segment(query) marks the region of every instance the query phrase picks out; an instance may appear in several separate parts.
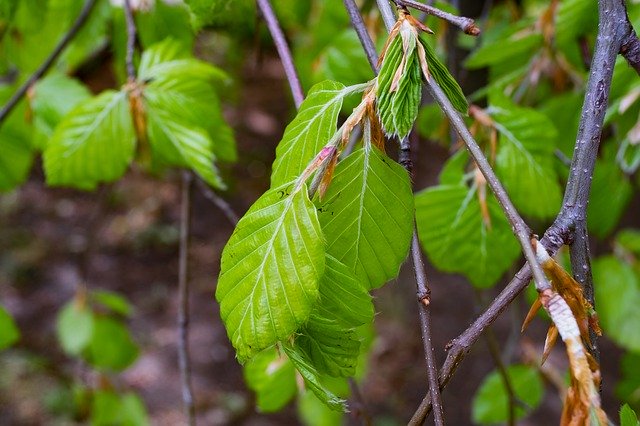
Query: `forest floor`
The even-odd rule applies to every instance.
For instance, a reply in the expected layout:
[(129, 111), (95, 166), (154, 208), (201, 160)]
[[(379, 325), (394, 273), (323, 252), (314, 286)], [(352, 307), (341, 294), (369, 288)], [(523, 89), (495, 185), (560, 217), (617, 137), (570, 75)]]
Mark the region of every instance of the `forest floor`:
[[(40, 166), (36, 163), (30, 181), (15, 193), (0, 196), (0, 299), (17, 320), (23, 336), (16, 348), (0, 353), (0, 425), (75, 424), (49, 408), (62, 387), (74, 376), (92, 383), (86, 367), (64, 356), (56, 340), (54, 319), (60, 308), (72, 298), (79, 284), (116, 291), (126, 296), (136, 308), (129, 322), (142, 353), (136, 363), (115, 381), (120, 388), (136, 390), (142, 396), (153, 425), (178, 425), (183, 423), (176, 349), (178, 242), (180, 174), (175, 172), (158, 179), (133, 168), (123, 180), (92, 193), (45, 188)], [(220, 253), (234, 226), (195, 186), (193, 193), (192, 230), (190, 251), (191, 315), (190, 342), (194, 384), (200, 424), (284, 425), (298, 423), (293, 406), (276, 415), (258, 414), (221, 322), (214, 296)], [(427, 389), (412, 270), (405, 265), (399, 278), (375, 292), (377, 313), (375, 325), (378, 335), (373, 344), (368, 374), (361, 384), (362, 394), (378, 425), (406, 424)], [(267, 187), (275, 149), (292, 110), (278, 61), (266, 59), (258, 72), (255, 64), (246, 66), (237, 103), (226, 114), (237, 134), (240, 161), (224, 170), (232, 188), (224, 196), (241, 215)], [(433, 338), (439, 365), (444, 360), (446, 343), (465, 329), (505, 283), (478, 293), (462, 277), (442, 274), (427, 265), (432, 289)], [(472, 350), (444, 393), (445, 412), (449, 425), (471, 424), (470, 408), (473, 395), (487, 373), (494, 368), (486, 343), (481, 340)], [(546, 323), (538, 319), (523, 336), (518, 329), (528, 308), (523, 297), (492, 328), (509, 362), (520, 362), (541, 355)], [(414, 154), (418, 190), (434, 182), (448, 153), (446, 148), (424, 142)], [(601, 346), (605, 356), (603, 397), (607, 412), (616, 413), (619, 406), (610, 387), (618, 373), (619, 351), (605, 340)], [(562, 404), (555, 389), (550, 384), (543, 405), (521, 425), (552, 424), (558, 420)], [(567, 366), (562, 346), (558, 345), (546, 365), (561, 372)], [(349, 423), (358, 424), (357, 420), (349, 416)]]

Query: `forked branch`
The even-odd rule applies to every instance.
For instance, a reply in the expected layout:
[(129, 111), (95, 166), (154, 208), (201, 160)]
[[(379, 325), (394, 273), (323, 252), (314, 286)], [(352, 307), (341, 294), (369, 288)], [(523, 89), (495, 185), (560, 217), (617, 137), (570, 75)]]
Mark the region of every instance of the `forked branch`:
[(422, 11), (430, 15), (432, 15), (446, 21), (462, 30), (466, 34), (474, 36), (478, 36), (481, 32), (480, 28), (476, 25), (474, 20), (470, 18), (455, 15), (444, 11), (433, 6), (429, 5), (413, 0), (393, 0), (397, 5), (411, 8)]

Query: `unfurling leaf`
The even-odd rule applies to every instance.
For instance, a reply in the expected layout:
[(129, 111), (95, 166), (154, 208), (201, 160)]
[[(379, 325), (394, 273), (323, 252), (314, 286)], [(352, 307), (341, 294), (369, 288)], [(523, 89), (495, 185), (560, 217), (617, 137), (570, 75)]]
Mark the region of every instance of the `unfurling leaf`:
[(216, 296), (221, 308), (221, 315), (232, 343), (236, 349), (240, 361), (244, 362), (262, 350), (287, 339), (307, 321), (317, 301), (319, 293), (319, 283), (325, 268), (325, 252), (316, 210), (308, 197), (306, 185), (294, 190), (291, 183), (270, 190), (259, 198), (240, 221), (223, 252)]

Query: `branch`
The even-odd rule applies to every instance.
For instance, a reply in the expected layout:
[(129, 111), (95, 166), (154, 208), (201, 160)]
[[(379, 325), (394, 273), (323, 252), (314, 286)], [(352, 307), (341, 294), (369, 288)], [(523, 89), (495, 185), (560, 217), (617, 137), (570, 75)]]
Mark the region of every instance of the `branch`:
[(409, 7), (419, 10), (446, 21), (462, 30), (466, 34), (474, 36), (478, 36), (481, 32), (480, 28), (476, 25), (474, 20), (470, 18), (458, 16), (444, 11), (435, 7), (413, 0), (394, 0), (395, 3), (400, 6)]
[(23, 84), (3, 107), (0, 111), (0, 123), (2, 123), (24, 95), (33, 84), (46, 73), (77, 34), (88, 18), (92, 9), (97, 0), (86, 0), (86, 1), (76, 20), (59, 42), (51, 53), (40, 66)]
[(626, 18), (627, 34), (622, 41), (619, 52), (627, 61), (629, 65), (633, 67), (639, 75), (640, 73), (640, 40), (629, 21), (627, 16)]
[(178, 298), (178, 326), (179, 330), (178, 349), (178, 356), (185, 416), (190, 426), (194, 426), (196, 423), (194, 397), (191, 382), (191, 369), (188, 338), (189, 334), (189, 289), (188, 260), (190, 225), (192, 176), (190, 171), (182, 171), (182, 188), (180, 230), (179, 257), (179, 275)]
[(201, 179), (197, 177), (196, 182), (201, 192), (206, 199), (210, 201), (221, 210), (227, 219), (231, 224), (235, 226), (239, 220), (239, 216), (233, 209), (228, 202), (218, 195)]
[(131, 7), (130, 0), (124, 0), (123, 6), (126, 24), (127, 35), (126, 54), (126, 60), (125, 58), (127, 76), (130, 83), (136, 80), (136, 73), (133, 60), (135, 47), (136, 33), (136, 27)]
[(289, 47), (270, 3), (269, 0), (257, 0), (257, 4), (260, 10), (270, 32), (278, 52), (288, 80), (296, 108), (298, 108), (304, 99), (304, 95), (300, 81), (296, 71)]
[[(600, 20), (597, 40), (584, 102), (569, 178), (561, 211), (551, 227), (546, 232), (541, 242), (553, 256), (563, 244), (570, 244), (575, 255), (571, 257), (577, 259), (577, 252), (584, 253), (588, 260), (588, 247), (586, 229), (586, 211), (592, 177), (599, 145), (604, 115), (606, 111), (615, 58), (623, 42), (629, 35), (629, 29), (618, 25), (621, 19), (626, 19), (626, 11), (622, 0), (599, 0)], [(459, 364), (486, 327), (492, 324), (496, 319), (526, 286), (531, 278), (530, 266), (525, 265), (482, 315), (466, 330), (449, 344), (450, 350), (440, 373), (440, 387), (445, 388)], [(430, 395), (426, 395), (409, 424), (416, 425), (421, 424), (431, 409)], [(591, 275), (588, 263), (579, 263), (573, 266), (574, 273), (583, 269), (584, 284), (588, 284), (586, 277)], [(585, 289), (585, 294), (593, 294), (591, 286)]]

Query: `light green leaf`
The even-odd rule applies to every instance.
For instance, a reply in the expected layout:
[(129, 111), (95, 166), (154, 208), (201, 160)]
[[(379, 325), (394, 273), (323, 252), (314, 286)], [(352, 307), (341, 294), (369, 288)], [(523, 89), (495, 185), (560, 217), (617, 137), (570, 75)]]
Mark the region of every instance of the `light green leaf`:
[[(493, 371), (483, 381), (474, 398), (472, 408), (472, 417), (475, 424), (488, 424), (503, 423), (507, 421), (509, 405), (507, 392), (501, 375), (497, 371)], [(527, 410), (520, 404), (516, 404), (515, 410), (516, 420), (524, 417), (541, 403), (544, 390), (542, 381), (536, 369), (525, 365), (512, 365), (507, 368), (507, 373), (517, 398), (527, 405)]]
[(67, 304), (59, 313), (56, 326), (58, 338), (63, 349), (68, 355), (78, 355), (88, 346), (92, 338), (93, 330), (93, 313), (87, 305), (82, 305), (74, 300)]
[(211, 82), (203, 79), (193, 78), (185, 78), (181, 76), (162, 76), (153, 80), (147, 87), (145, 91), (145, 100), (155, 108), (162, 109), (172, 116), (176, 120), (194, 127), (201, 128), (207, 132), (212, 142), (212, 148), (215, 155), (222, 161), (235, 161), (237, 157), (233, 132), (224, 120), (219, 99)]
[(591, 187), (591, 194), (587, 210), (587, 220), (589, 232), (597, 237), (604, 238), (614, 230), (631, 199), (633, 195), (633, 188), (628, 176), (625, 175), (611, 157), (607, 158), (602, 159), (597, 159)]
[(296, 395), (297, 391), (295, 372), (293, 365), (287, 357), (279, 354), (275, 347), (261, 352), (244, 365), (244, 377), (249, 387), (255, 392), (257, 397), (257, 405), (261, 412), (273, 412), (278, 411), (283, 407)]
[(54, 132), (44, 152), (44, 167), (48, 185), (65, 185), (88, 189), (94, 188), (99, 182), (111, 182), (122, 176), (133, 157), (136, 139), (131, 118), (126, 92), (107, 91), (96, 97), (83, 102), (64, 118)]
[(319, 203), (319, 217), (326, 240), (327, 253), (346, 265), (355, 273), (356, 277), (370, 288), (376, 288), (398, 275), (399, 269), (407, 255), (413, 231), (413, 201), (410, 182), (406, 170), (375, 148), (365, 147), (354, 152), (338, 164), (333, 181), (323, 201)]
[(467, 114), (468, 110), (468, 103), (464, 94), (460, 86), (443, 63), (439, 59), (434, 50), (430, 45), (422, 40), (419, 40), (425, 48), (426, 56), (430, 74), (442, 89), (456, 109), (463, 114)]
[(633, 351), (640, 351), (640, 310), (640, 280), (631, 266), (624, 262), (612, 256), (605, 256), (597, 259), (593, 264), (593, 276), (597, 311), (604, 333), (620, 346)]
[(271, 346), (279, 340), (286, 340), (306, 322), (317, 301), (319, 293), (318, 287), (325, 268), (325, 252), (316, 210), (309, 199), (305, 186), (292, 193), (292, 183), (271, 190), (261, 196), (240, 221), (223, 252), (216, 296), (221, 308), (221, 315), (241, 363), (262, 350)]
[(99, 290), (91, 290), (91, 296), (93, 300), (115, 313), (125, 316), (130, 316), (133, 310), (132, 306), (126, 298), (122, 295), (112, 291), (97, 289)]
[(316, 155), (336, 132), (337, 121), (344, 97), (352, 93), (352, 88), (345, 88), (341, 83), (330, 81), (324, 81), (313, 86), (294, 119), (287, 127), (282, 138), (276, 150), (276, 159), (273, 164), (271, 180), (271, 187), (279, 186), (298, 177)]
[(511, 105), (506, 108), (489, 108), (500, 136), (496, 164), (496, 172), (502, 181), (516, 207), (527, 215), (538, 218), (549, 218), (554, 216), (558, 213), (562, 199), (562, 195), (558, 177), (554, 167), (554, 143), (557, 133), (553, 124), (546, 116), (531, 109), (519, 108)]
[(198, 25), (228, 25), (235, 30), (238, 25), (248, 25), (255, 22), (255, 2), (250, 0), (185, 0), (186, 4), (188, 5), (195, 16)]
[[(400, 140), (409, 134), (417, 117), (422, 93), (422, 72), (416, 47), (417, 38), (409, 36), (407, 51), (403, 51), (403, 41), (401, 36), (397, 35), (390, 43), (384, 57), (377, 80), (376, 97), (376, 104), (378, 115), (385, 133), (390, 137), (397, 136)], [(397, 82), (397, 87), (392, 92), (392, 87), (398, 68), (402, 65), (403, 57), (407, 58), (404, 70)]]
[(487, 202), (491, 225), (489, 229), (483, 222), (480, 204), (475, 187), (470, 188), (465, 185), (443, 185), (429, 188), (416, 195), (416, 219), (420, 241), (430, 259), (437, 268), (447, 272), (463, 273), (476, 286), (482, 288), (492, 287), (519, 256), (519, 246), (512, 234), (510, 226), (492, 195), (487, 193)]
[(332, 426), (344, 424), (344, 420), (345, 414), (331, 409), (325, 404), (311, 391), (306, 391), (298, 397), (298, 411), (300, 419), (308, 426)]
[[(523, 56), (530, 57), (542, 46), (543, 40), (542, 34), (538, 33), (533, 33), (526, 35), (517, 34), (495, 40), (489, 44), (485, 44), (470, 55), (466, 62), (466, 67), (470, 69), (480, 68), (492, 65), (496, 65), (519, 58)], [(510, 64), (509, 69), (514, 68)]]
[(55, 128), (62, 120), (66, 114), (75, 108), (78, 104), (91, 98), (91, 92), (82, 84), (77, 80), (71, 78), (63, 74), (53, 73), (36, 83), (30, 97), (31, 105), (30, 105), (34, 115), (34, 123), (38, 130), (48, 137), (51, 136)]
[(11, 346), (19, 339), (20, 333), (13, 319), (6, 309), (0, 304), (0, 350), (4, 349)]
[(637, 417), (636, 413), (632, 410), (628, 404), (624, 404), (621, 408), (619, 413), (620, 419), (620, 426), (640, 426), (640, 422)]
[(283, 345), (283, 349), (297, 370), (303, 378), (306, 386), (310, 390), (315, 394), (318, 399), (334, 411), (346, 411), (346, 402), (335, 395), (324, 386), (321, 382), (321, 378), (319, 373), (310, 360), (296, 348), (288, 345)]
[(149, 422), (145, 407), (140, 397), (133, 393), (128, 393), (121, 395), (109, 390), (100, 390), (94, 393), (93, 397), (91, 413), (91, 426), (111, 426), (115, 425), (124, 426), (144, 426), (149, 424)]
[(0, 192), (9, 191), (25, 181), (31, 168), (33, 158), (33, 154), (30, 137), (24, 126), (13, 120), (15, 111), (0, 128)]
[(188, 7), (183, 3), (167, 3), (163, 1), (153, 2), (150, 11), (138, 10), (136, 16), (136, 24), (139, 36), (142, 46), (151, 46), (155, 43), (170, 38), (176, 39), (190, 50), (192, 46), (194, 37), (194, 31), (191, 25), (191, 19)]
[(181, 122), (169, 111), (164, 109), (162, 103), (153, 103), (150, 98), (147, 107), (147, 132), (154, 155), (163, 162), (170, 165), (190, 168), (211, 186), (224, 190), (226, 186), (219, 175), (218, 171), (214, 164), (215, 158), (210, 137), (203, 129), (191, 126), (187, 123)]
[(123, 323), (112, 318), (107, 317), (95, 316), (93, 323), (93, 332), (87, 356), (87, 361), (96, 368), (103, 370), (121, 371), (131, 365), (138, 358), (138, 348), (132, 339), (127, 329)]
[(628, 228), (626, 229), (620, 230), (616, 236), (616, 243), (625, 249), (629, 251), (639, 257), (640, 257), (640, 229), (633, 229)]

